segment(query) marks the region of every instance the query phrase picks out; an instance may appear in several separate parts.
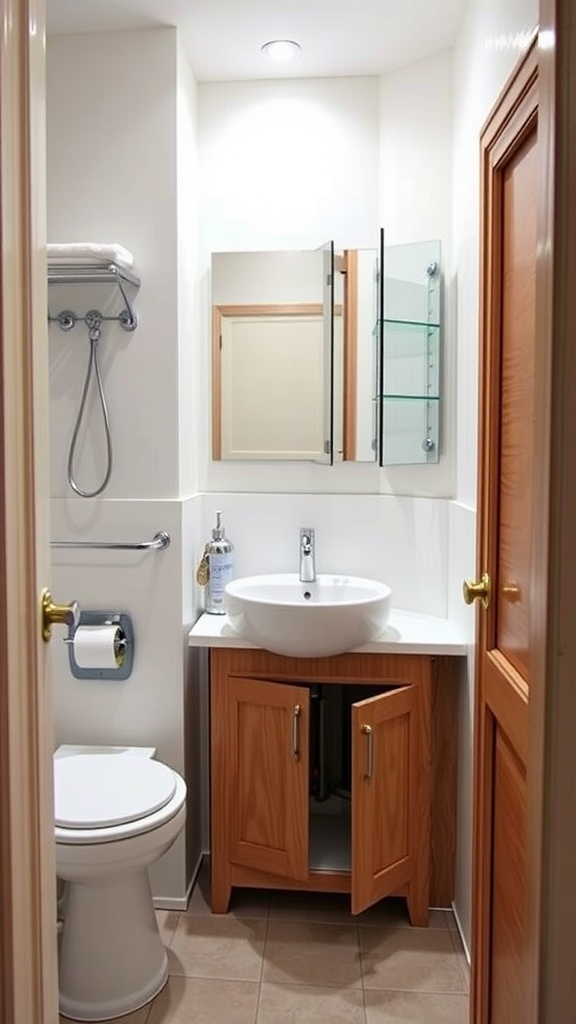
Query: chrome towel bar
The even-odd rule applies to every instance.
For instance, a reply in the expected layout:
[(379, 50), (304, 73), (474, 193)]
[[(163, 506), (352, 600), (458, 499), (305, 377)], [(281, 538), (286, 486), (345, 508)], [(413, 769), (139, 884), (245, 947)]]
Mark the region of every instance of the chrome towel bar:
[(164, 531), (158, 531), (150, 541), (140, 542), (111, 542), (89, 541), (51, 541), (51, 548), (85, 549), (137, 550), (162, 550), (166, 548), (170, 545), (170, 535)]

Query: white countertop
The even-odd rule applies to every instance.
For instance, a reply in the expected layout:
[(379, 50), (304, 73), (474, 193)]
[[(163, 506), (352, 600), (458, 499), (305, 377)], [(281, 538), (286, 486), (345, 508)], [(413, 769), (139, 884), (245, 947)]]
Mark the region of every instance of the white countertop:
[[(378, 639), (353, 650), (360, 653), (387, 653), (454, 655), (466, 655), (468, 648), (464, 638), (448, 620), (420, 613), (391, 609), (388, 626)], [(256, 649), (257, 645), (245, 640), (233, 631), (226, 615), (218, 615), (203, 613), (188, 634), (188, 642), (190, 646), (201, 647), (222, 647)]]

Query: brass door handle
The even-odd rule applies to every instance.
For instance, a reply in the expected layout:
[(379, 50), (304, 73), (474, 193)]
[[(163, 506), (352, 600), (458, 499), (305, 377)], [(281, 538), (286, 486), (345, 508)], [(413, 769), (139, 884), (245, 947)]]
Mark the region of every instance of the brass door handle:
[(470, 605), (476, 600), (480, 600), (483, 608), (487, 609), (489, 605), (491, 592), (491, 582), (488, 573), (483, 573), (480, 580), (476, 582), (469, 580), (464, 580), (463, 585), (463, 597), (466, 604)]
[(41, 596), (42, 606), (42, 636), (44, 641), (49, 641), (51, 638), (51, 627), (55, 624), (71, 625), (74, 629), (78, 626), (80, 619), (80, 607), (77, 601), (73, 601), (70, 605), (58, 605), (53, 602), (51, 594), (48, 589), (44, 589)]

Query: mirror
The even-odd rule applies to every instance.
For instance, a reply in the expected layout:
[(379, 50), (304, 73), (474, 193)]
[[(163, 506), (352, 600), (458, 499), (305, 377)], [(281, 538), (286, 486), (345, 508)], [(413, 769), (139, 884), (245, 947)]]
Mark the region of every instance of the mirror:
[(334, 253), (333, 242), (315, 251), (212, 253), (212, 453), (214, 459), (305, 460), (329, 464), (335, 461), (375, 461), (376, 453), (374, 327), (377, 321), (376, 300), (377, 251)]
[[(439, 306), (440, 283), (439, 242), (383, 248), (383, 232), (379, 250), (344, 250), (335, 254), (332, 242), (315, 251), (212, 253), (212, 455), (215, 460), (303, 460), (329, 464), (342, 461), (375, 462), (385, 466), (438, 460)], [(431, 276), (425, 269), (434, 263), (438, 270)]]

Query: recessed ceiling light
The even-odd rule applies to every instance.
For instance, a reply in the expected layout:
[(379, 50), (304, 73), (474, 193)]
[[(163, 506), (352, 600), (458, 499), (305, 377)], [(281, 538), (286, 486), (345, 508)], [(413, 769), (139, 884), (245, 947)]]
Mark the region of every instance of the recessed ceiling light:
[(276, 62), (284, 62), (294, 59), (301, 51), (301, 46), (295, 41), (284, 39), (270, 40), (261, 47), (261, 52), (270, 60)]

